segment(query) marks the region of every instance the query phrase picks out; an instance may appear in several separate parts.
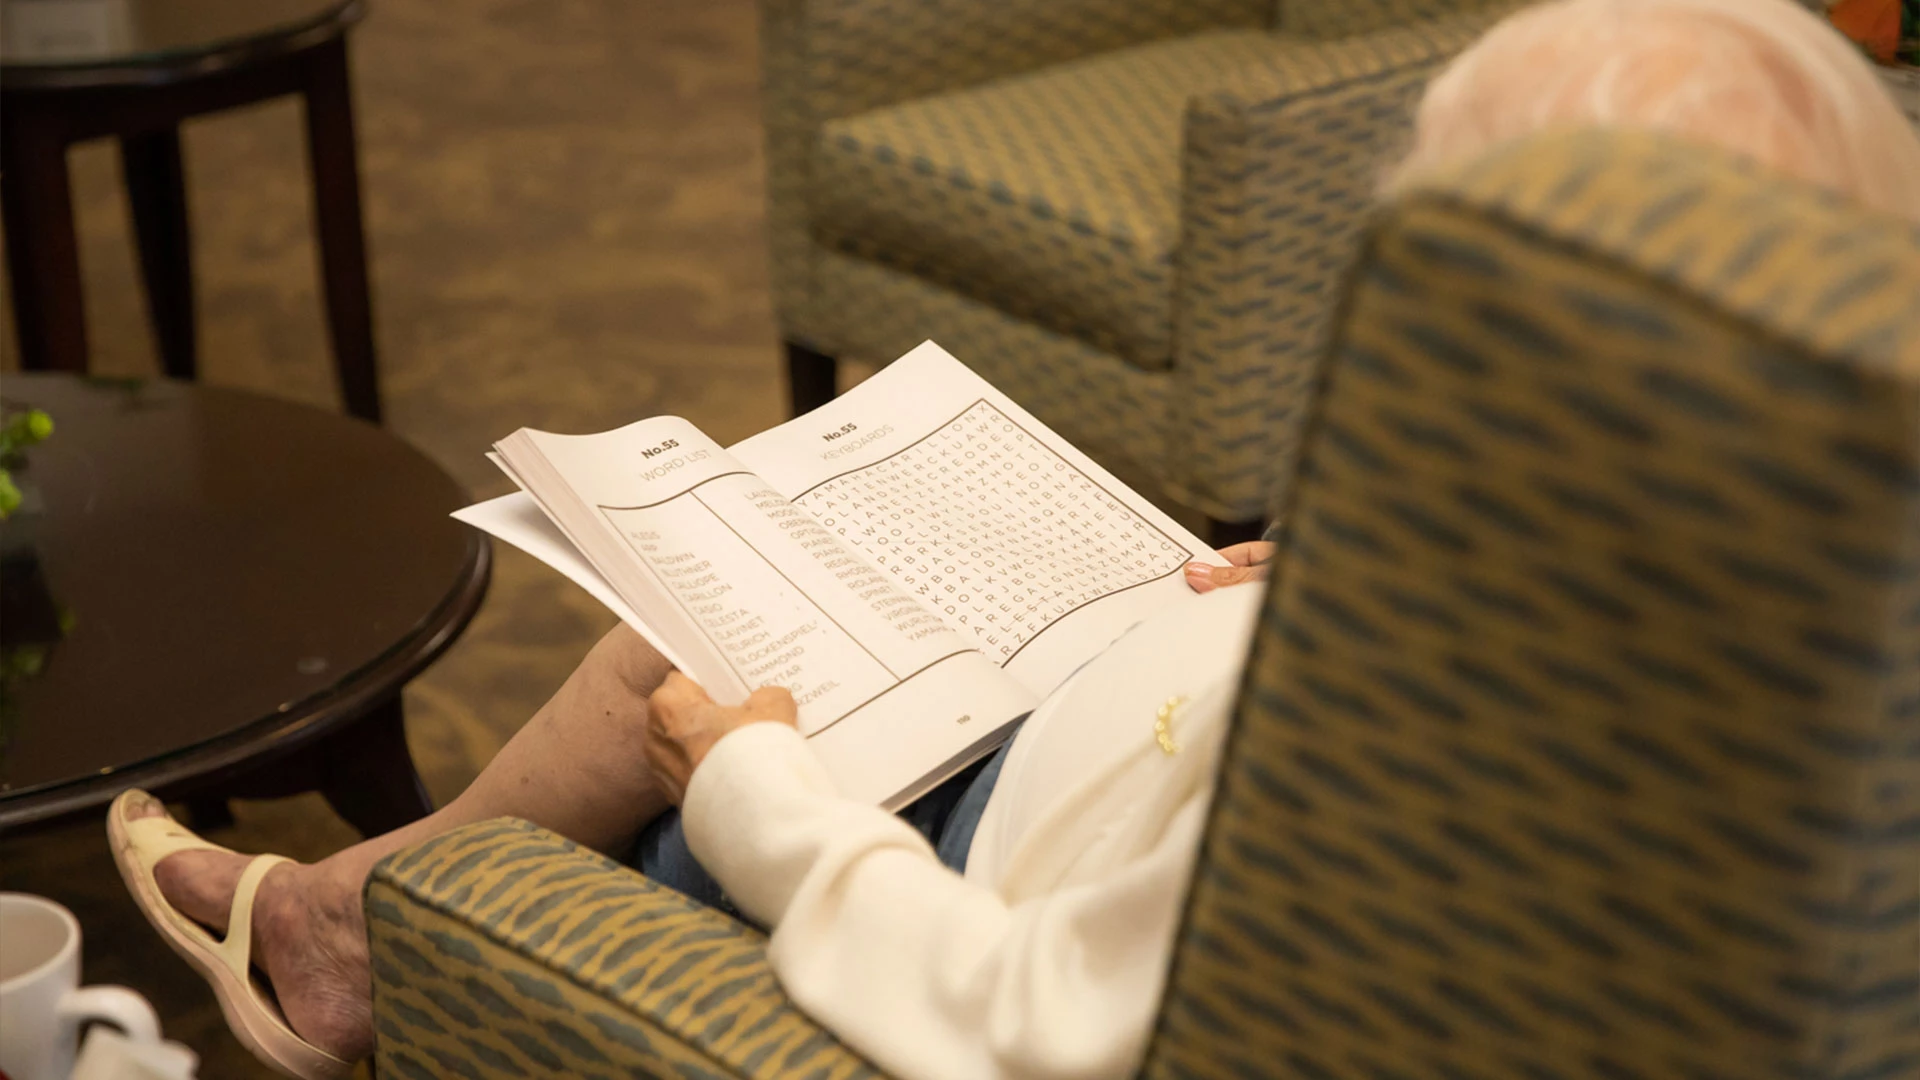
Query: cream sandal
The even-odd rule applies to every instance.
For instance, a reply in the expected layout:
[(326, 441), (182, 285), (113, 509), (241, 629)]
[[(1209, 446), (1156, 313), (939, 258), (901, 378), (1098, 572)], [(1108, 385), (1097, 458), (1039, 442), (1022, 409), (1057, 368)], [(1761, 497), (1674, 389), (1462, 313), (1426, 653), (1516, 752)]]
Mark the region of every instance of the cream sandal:
[(109, 811), (108, 832), (115, 863), (137, 906), (170, 947), (211, 983), (227, 1023), (240, 1042), (261, 1061), (295, 1080), (328, 1080), (346, 1075), (353, 1066), (302, 1040), (288, 1026), (280, 1010), (251, 972), (251, 913), (258, 886), (271, 868), (290, 860), (274, 855), (256, 856), (241, 874), (230, 908), (228, 933), (224, 941), (216, 941), (207, 930), (165, 901), (154, 878), (154, 867), (167, 856), (189, 850), (229, 851), (197, 836), (164, 813), (135, 819), (128, 816), (136, 804), (153, 796), (131, 789), (116, 798)]

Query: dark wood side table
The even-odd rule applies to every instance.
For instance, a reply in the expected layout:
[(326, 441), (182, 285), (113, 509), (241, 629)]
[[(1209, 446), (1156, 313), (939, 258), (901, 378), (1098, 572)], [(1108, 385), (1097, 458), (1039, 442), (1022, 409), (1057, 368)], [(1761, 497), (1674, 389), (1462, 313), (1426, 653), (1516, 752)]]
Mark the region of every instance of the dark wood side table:
[(351, 414), (377, 422), (381, 415), (345, 34), (364, 12), (361, 0), (0, 0), (0, 186), (18, 344), (25, 369), (85, 372), (88, 354), (66, 153), (70, 145), (97, 137), (118, 137), (143, 276), (162, 365), (170, 377), (193, 378), (197, 364), (190, 235), (179, 125), (190, 117), (293, 93), (303, 98), (326, 314), (344, 403)]
[(14, 472), (26, 501), (0, 528), (0, 822), (0, 832), (99, 808), (127, 786), (188, 802), (321, 791), (338, 812), (366, 836), (390, 830), (432, 810), (405, 744), (400, 690), (458, 637), (481, 603), (489, 579), (490, 549), (484, 536), (446, 516), (469, 500), (447, 472), (386, 429), (328, 411), (248, 393), (166, 380), (108, 380), (46, 373), (6, 378), (3, 408), (36, 405), (54, 417), (55, 433)]

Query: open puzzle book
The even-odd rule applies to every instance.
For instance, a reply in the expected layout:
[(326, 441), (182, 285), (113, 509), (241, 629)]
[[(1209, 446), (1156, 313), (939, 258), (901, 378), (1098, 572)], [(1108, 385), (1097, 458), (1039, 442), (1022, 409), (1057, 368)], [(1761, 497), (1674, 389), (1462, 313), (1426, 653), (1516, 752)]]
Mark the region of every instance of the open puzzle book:
[(799, 704), (799, 725), (845, 795), (897, 809), (1002, 743), (1016, 720), (1129, 627), (1188, 592), (1181, 570), (1189, 560), (1221, 561), (1206, 545), (931, 342), (923, 344), (829, 405), (725, 449), (680, 417), (656, 417), (598, 435), (568, 436), (521, 429), (497, 444), (495, 459), (523, 491), (466, 508), (455, 515), (549, 564), (591, 592), (724, 705), (764, 685), (785, 686)]

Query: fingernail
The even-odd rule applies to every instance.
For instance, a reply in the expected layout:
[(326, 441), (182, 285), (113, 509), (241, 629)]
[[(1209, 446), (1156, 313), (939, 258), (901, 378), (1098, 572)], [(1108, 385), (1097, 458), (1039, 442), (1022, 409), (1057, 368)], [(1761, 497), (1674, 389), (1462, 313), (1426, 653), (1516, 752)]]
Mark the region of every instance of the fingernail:
[(1210, 578), (1212, 567), (1202, 562), (1189, 562), (1184, 568), (1185, 574), (1190, 578)]
[(1234, 567), (1212, 567), (1210, 573), (1210, 580), (1216, 585), (1228, 585), (1237, 583), (1241, 579), (1242, 571)]

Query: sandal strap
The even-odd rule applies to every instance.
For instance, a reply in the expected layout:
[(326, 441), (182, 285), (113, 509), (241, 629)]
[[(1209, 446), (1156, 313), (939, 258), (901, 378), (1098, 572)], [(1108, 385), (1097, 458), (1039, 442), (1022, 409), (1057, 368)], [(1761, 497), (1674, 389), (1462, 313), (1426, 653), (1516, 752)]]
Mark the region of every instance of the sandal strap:
[(230, 850), (202, 838), (166, 814), (124, 821), (128, 839), (150, 869), (165, 858), (182, 851), (201, 850), (227, 851)]
[[(230, 902), (227, 933), (224, 939), (213, 944), (211, 935), (167, 904), (169, 914), (204, 935), (226, 966), (245, 979), (251, 962), (251, 913), (259, 887), (267, 873), (279, 864), (294, 861), (280, 855), (258, 855), (243, 869)], [(128, 839), (149, 872), (163, 859), (183, 851), (208, 850), (232, 854), (231, 850), (202, 838), (169, 816), (162, 814), (125, 822)]]
[(237, 974), (245, 978), (251, 965), (251, 914), (258, 890), (267, 873), (280, 864), (294, 861), (283, 856), (275, 855), (261, 855), (254, 858), (243, 871), (238, 881), (229, 909), (227, 935), (216, 948), (225, 964)]

